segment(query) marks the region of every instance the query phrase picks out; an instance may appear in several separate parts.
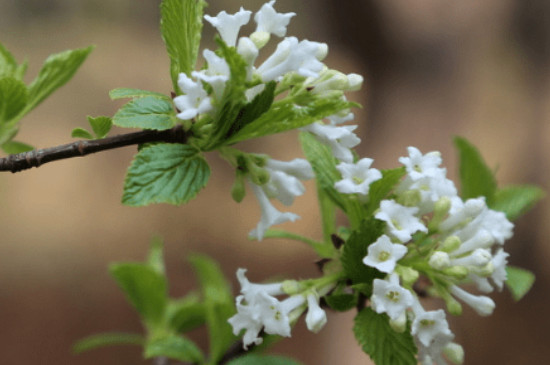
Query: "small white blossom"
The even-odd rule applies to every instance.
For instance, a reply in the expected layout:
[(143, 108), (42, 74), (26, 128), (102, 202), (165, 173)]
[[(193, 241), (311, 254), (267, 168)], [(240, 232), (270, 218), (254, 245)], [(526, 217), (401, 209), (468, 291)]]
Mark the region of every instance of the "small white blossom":
[(261, 218), (256, 228), (249, 233), (250, 236), (259, 240), (262, 240), (267, 229), (273, 225), (279, 224), (290, 221), (293, 222), (299, 218), (299, 216), (293, 213), (287, 212), (283, 213), (279, 211), (272, 205), (263, 189), (259, 186), (251, 182), (250, 184), (255, 195), (261, 207)]
[(338, 113), (327, 117), (331, 125), (335, 126), (341, 124), (345, 123), (354, 119), (354, 113), (353, 113), (348, 110), (344, 110), (343, 113)]
[(195, 82), (184, 73), (179, 73), (178, 84), (184, 95), (176, 96), (173, 101), (176, 108), (180, 111), (177, 115), (178, 119), (186, 120), (194, 118), (199, 114), (208, 112), (213, 109), (211, 101), (203, 87), (201, 82)]
[(370, 168), (374, 160), (369, 158), (364, 158), (355, 163), (350, 163), (342, 162), (335, 167), (340, 171), (343, 179), (335, 183), (334, 188), (341, 193), (350, 194), (356, 193), (364, 197), (366, 197), (369, 191), (370, 184), (375, 181), (381, 179), (382, 175), (380, 171), (374, 168)]
[(408, 252), (405, 245), (392, 243), (389, 237), (385, 235), (381, 235), (375, 242), (368, 246), (368, 255), (363, 258), (363, 262), (365, 265), (373, 267), (382, 272), (388, 273), (392, 273), (395, 268), (397, 261), (401, 259)]
[(251, 11), (245, 10), (241, 7), (239, 12), (231, 15), (224, 11), (220, 12), (216, 17), (206, 15), (203, 17), (217, 29), (221, 37), (226, 44), (231, 47), (236, 45), (237, 37), (241, 27), (249, 22), (251, 14)]
[(426, 311), (420, 307), (420, 303), (415, 306), (413, 306), (415, 314), (415, 318), (412, 324), (411, 333), (416, 336), (422, 345), (429, 348), (440, 336), (451, 337), (452, 333), (449, 328), (445, 313), (442, 309), (431, 311)]
[(405, 313), (406, 309), (412, 306), (414, 300), (411, 292), (405, 289), (399, 285), (399, 279), (398, 275), (394, 273), (389, 276), (389, 280), (385, 280), (375, 279), (373, 283), (373, 295), (371, 296), (372, 308), (378, 313), (387, 313), (391, 320), (396, 321)]
[(324, 327), (327, 322), (327, 317), (325, 312), (319, 305), (317, 296), (314, 294), (309, 294), (307, 297), (308, 307), (308, 311), (306, 315), (305, 321), (308, 329), (313, 332), (317, 333)]
[(486, 296), (477, 296), (467, 292), (459, 287), (454, 285), (449, 288), (451, 293), (474, 309), (478, 314), (482, 316), (486, 316), (491, 315), (495, 307), (494, 301), (490, 298)]
[(477, 248), (468, 255), (466, 256), (462, 256), (458, 258), (451, 258), (451, 265), (456, 266), (463, 266), (476, 268), (480, 268), (485, 266), (491, 262), (492, 258), (491, 252), (489, 250), (482, 248)]
[(325, 125), (321, 123), (313, 123), (301, 129), (313, 133), (319, 141), (330, 146), (333, 154), (338, 160), (349, 163), (353, 163), (353, 155), (350, 149), (358, 145), (362, 141), (353, 132), (358, 126), (337, 126)]
[(265, 168), (270, 173), (270, 180), (262, 186), (267, 195), (271, 198), (276, 198), (284, 204), (288, 206), (292, 204), (296, 196), (300, 196), (305, 192), (305, 188), (299, 180), (307, 180), (314, 177), (313, 171), (308, 161), (303, 159), (297, 159), (287, 162), (269, 159), (266, 164)]
[(408, 149), (409, 157), (400, 157), (399, 160), (406, 168), (408, 175), (413, 180), (418, 180), (424, 177), (434, 177), (439, 175), (442, 169), (438, 167), (442, 161), (440, 152), (434, 151), (428, 153), (424, 155), (415, 147), (410, 146)]
[(392, 200), (383, 200), (380, 204), (380, 211), (376, 213), (375, 218), (386, 222), (389, 234), (402, 242), (406, 242), (410, 240), (412, 236), (412, 234), (418, 231), (427, 232), (427, 228), (422, 223), (415, 215), (418, 212), (418, 208), (414, 207), (406, 207), (399, 204)]
[[(431, 346), (425, 346), (421, 343), (418, 343), (418, 359), (422, 365), (448, 365), (442, 355), (447, 353), (449, 350), (454, 351), (458, 351), (454, 345), (461, 347), (460, 345), (450, 342), (454, 339), (454, 335), (450, 331), (440, 333), (434, 337), (430, 345)], [(455, 356), (456, 359), (459, 356)]]
[(247, 65), (247, 81), (251, 80), (254, 69), (254, 64), (259, 54), (259, 50), (251, 39), (247, 37), (241, 37), (238, 42), (237, 49), (238, 54), (243, 58)]
[(503, 288), (503, 285), (507, 278), (506, 268), (507, 262), (507, 257), (510, 255), (502, 250), (504, 249), (499, 249), (493, 257), (492, 262), (494, 270), (491, 276), (492, 281), (500, 292)]
[(220, 100), (224, 92), (226, 83), (229, 79), (230, 75), (230, 69), (225, 59), (218, 56), (213, 52), (207, 49), (205, 49), (203, 53), (204, 58), (207, 60), (208, 66), (207, 70), (197, 71), (193, 71), (192, 75), (196, 78), (205, 82), (211, 85), (217, 99)]
[(265, 3), (257, 13), (255, 14), (254, 19), (257, 24), (256, 32), (265, 32), (273, 34), (279, 37), (284, 37), (286, 33), (288, 24), (289, 24), (291, 18), (297, 14), (293, 12), (285, 13), (277, 13), (273, 7), (275, 0), (273, 0), (268, 3)]

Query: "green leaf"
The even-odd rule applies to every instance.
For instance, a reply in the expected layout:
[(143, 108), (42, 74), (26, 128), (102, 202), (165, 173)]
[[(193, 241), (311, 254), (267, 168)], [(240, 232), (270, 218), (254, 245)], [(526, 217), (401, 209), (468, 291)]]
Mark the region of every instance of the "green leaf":
[(83, 49), (69, 50), (49, 56), (46, 60), (37, 77), (33, 80), (29, 86), (29, 94), (28, 103), (25, 109), (24, 114), (33, 109), (52, 93), (71, 79), (93, 49), (93, 47), (88, 47)]
[(210, 353), (210, 358), (212, 363), (217, 363), (236, 339), (232, 332), (232, 328), (227, 321), (236, 312), (233, 298), (229, 284), (226, 280), (217, 263), (211, 259), (205, 256), (194, 255), (188, 259), (193, 266), (201, 285), (206, 313), (206, 321), (209, 333)]
[(8, 154), (14, 154), (26, 152), (34, 150), (34, 147), (24, 143), (15, 141), (10, 141), (3, 144), (2, 145), (2, 149)]
[(179, 333), (183, 333), (191, 330), (203, 325), (206, 322), (205, 317), (206, 315), (205, 308), (198, 295), (192, 293), (181, 299), (169, 301), (166, 313), (167, 321), (173, 330)]
[(0, 79), (0, 124), (8, 122), (16, 117), (25, 107), (28, 101), (28, 93), (27, 88), (23, 82), (13, 77), (5, 77)]
[(345, 101), (339, 96), (329, 98), (310, 93), (308, 97), (297, 104), (293, 98), (288, 98), (274, 102), (269, 110), (244, 127), (227, 141), (227, 144), (232, 144), (246, 140), (283, 132), (305, 126), (346, 109), (356, 105), (356, 104)]
[(545, 195), (544, 191), (539, 187), (530, 185), (525, 185), (521, 186), (510, 186), (497, 190), (494, 201), (490, 208), (495, 210), (504, 212), (509, 220), (513, 221), (531, 209), (535, 203), (542, 199)]
[(164, 144), (160, 143), (143, 147), (135, 157), (128, 171), (125, 182), (122, 202), (127, 205), (136, 206), (142, 206), (155, 203), (183, 204), (194, 198), (197, 194), (206, 184), (210, 175), (210, 168), (198, 150), (188, 145), (178, 144)]
[(370, 287), (366, 295), (370, 297), (370, 293), (372, 290), (372, 283), (375, 278), (381, 278), (385, 275), (374, 268), (366, 265), (362, 262), (363, 258), (367, 255), (368, 246), (377, 240), (384, 232), (385, 223), (372, 217), (361, 223), (360, 229), (353, 232), (344, 245), (341, 260), (342, 264), (347, 276), (351, 279), (354, 284), (364, 283)]
[(162, 37), (166, 45), (171, 64), (170, 68), (174, 91), (179, 94), (177, 82), (179, 73), (185, 73), (189, 76), (194, 69), (198, 54), (202, 30), (203, 9), (208, 5), (202, 0), (163, 0), (161, 6), (161, 29)]
[(175, 114), (172, 103), (164, 99), (160, 99), (156, 97), (149, 96), (138, 98), (124, 105), (114, 116), (112, 121), (114, 125), (127, 128), (136, 128), (160, 130), (164, 130), (172, 128), (175, 124), (177, 120)]
[(180, 335), (171, 334), (160, 338), (157, 338), (147, 341), (144, 350), (144, 357), (148, 359), (156, 357), (165, 357), (185, 362), (195, 363), (202, 363), (204, 359), (202, 352), (193, 341)]
[(87, 118), (90, 125), (97, 139), (104, 138), (110, 131), (112, 126), (112, 122), (111, 118), (103, 116), (98, 117), (94, 117), (88, 116)]
[(358, 300), (358, 295), (356, 294), (337, 293), (333, 293), (325, 297), (326, 303), (334, 310), (342, 312), (348, 311), (357, 306)]
[(515, 301), (518, 301), (524, 297), (533, 285), (535, 280), (535, 275), (531, 272), (527, 270), (520, 268), (512, 266), (506, 266), (507, 279), (505, 283), (507, 287), (510, 291)]
[(103, 334), (98, 334), (87, 337), (80, 340), (73, 346), (73, 352), (77, 354), (94, 349), (102, 347), (120, 345), (135, 345), (142, 346), (145, 342), (143, 337), (141, 334), (125, 333), (101, 333)]
[(110, 269), (111, 275), (115, 278), (118, 284), (125, 294), (128, 300), (135, 308), (149, 329), (160, 326), (163, 320), (164, 313), (167, 302), (167, 283), (165, 277), (148, 265), (139, 263), (118, 263), (111, 265)]
[(488, 205), (492, 205), (497, 188), (497, 183), (493, 173), (486, 164), (483, 159), (477, 148), (465, 139), (460, 137), (455, 137), (454, 142), (459, 154), (459, 169), (461, 184), (461, 196), (464, 200), (472, 198), (476, 198), (481, 196), (485, 197)]
[(226, 365), (301, 365), (300, 363), (293, 359), (287, 357), (277, 356), (260, 355), (254, 354), (248, 354), (233, 360)]
[(17, 67), (17, 63), (15, 59), (11, 53), (0, 43), (0, 78), (7, 76), (14, 76), (15, 71)]
[(88, 131), (82, 128), (79, 127), (74, 129), (73, 130), (71, 133), (71, 137), (74, 138), (91, 139), (89, 140), (94, 139), (94, 136)]
[(145, 97), (154, 97), (162, 99), (170, 100), (170, 98), (163, 94), (151, 91), (137, 89), (127, 88), (118, 88), (110, 91), (109, 94), (110, 98), (113, 100), (125, 98), (132, 98), (130, 99)]
[(386, 199), (388, 195), (395, 187), (401, 180), (406, 173), (405, 167), (395, 168), (397, 169), (385, 170), (381, 170), (382, 178), (374, 182), (370, 185), (368, 197), (367, 210), (367, 216), (372, 215), (379, 207), (382, 200)]
[(417, 361), (416, 356), (417, 350), (410, 332), (407, 330), (402, 333), (398, 333), (393, 330), (389, 324), (389, 317), (385, 314), (378, 314), (368, 307), (362, 310), (355, 318), (353, 331), (357, 340), (362, 347), (363, 351), (369, 355), (376, 365), (416, 365)]

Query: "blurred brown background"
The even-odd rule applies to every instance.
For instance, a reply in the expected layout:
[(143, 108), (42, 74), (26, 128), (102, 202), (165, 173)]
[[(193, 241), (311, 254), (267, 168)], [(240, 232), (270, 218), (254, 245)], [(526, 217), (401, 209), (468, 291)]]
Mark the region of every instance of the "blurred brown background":
[[(70, 354), (71, 343), (82, 337), (102, 331), (140, 331), (140, 323), (107, 273), (109, 262), (144, 258), (153, 233), (164, 236), (172, 295), (182, 295), (193, 286), (195, 280), (183, 257), (190, 252), (208, 253), (222, 262), (224, 271), (232, 278), (237, 267), (249, 267), (249, 278), (255, 282), (281, 273), (293, 278), (317, 276), (312, 252), (296, 243), (281, 241), (248, 242), (245, 237), (258, 221), (259, 209), (251, 195), (239, 206), (229, 198), (233, 172), (216, 155), (208, 156), (214, 170), (208, 188), (185, 207), (159, 206), (132, 208), (120, 205), (124, 174), (135, 147), (55, 163), (14, 175), (5, 172), (0, 178), (0, 364), (143, 364), (138, 348), (122, 347), (98, 350), (77, 356)], [(288, 34), (328, 43), (331, 51), (326, 62), (332, 68), (367, 75), (364, 90), (350, 97), (366, 106), (357, 115), (362, 140), (359, 152), (375, 159), (377, 168), (392, 168), (410, 144), (424, 151), (440, 150), (451, 176), (456, 178), (456, 160), (451, 141), (453, 135), (464, 135), (480, 148), (490, 165), (498, 168), (499, 183), (536, 183), (549, 190), (550, 147), (550, 75), (550, 2), (543, 0), (468, 0), (454, 1), (432, 0), (278, 0), (277, 9), (297, 12)], [(0, 0), (0, 40), (21, 61), (26, 57), (30, 60), (29, 81), (49, 53), (95, 44), (97, 48), (74, 79), (25, 119), (18, 139), (40, 148), (69, 142), (71, 129), (85, 125), (85, 115), (112, 115), (121, 104), (109, 100), (107, 92), (115, 87), (131, 87), (170, 93), (167, 59), (158, 29), (158, 1), (100, 0)], [(538, 275), (532, 293), (515, 305), (507, 292), (494, 295), (498, 307), (492, 317), (480, 318), (467, 309), (464, 316), (453, 321), (452, 328), (466, 351), (466, 364), (545, 364), (550, 355), (547, 336), (550, 251), (546, 237), (550, 236), (550, 205), (546, 200), (516, 224), (516, 237), (506, 244), (513, 264), (529, 268)], [(293, 341), (282, 341), (273, 352), (292, 354), (306, 364), (368, 364), (351, 334), (352, 314), (331, 313), (327, 327), (317, 336), (306, 331), (302, 322), (293, 332)], [(308, 196), (299, 198), (292, 210), (303, 216), (299, 223), (285, 227), (307, 235), (321, 236), (312, 184)], [(300, 153), (294, 135), (286, 135), (247, 144), (250, 151), (268, 152), (281, 159), (290, 159)], [(256, 11), (264, 1), (211, 1), (208, 15), (224, 9), (234, 13), (240, 5)], [(206, 25), (205, 45), (210, 43), (212, 28)], [(204, 345), (204, 333), (197, 332), (195, 339)]]

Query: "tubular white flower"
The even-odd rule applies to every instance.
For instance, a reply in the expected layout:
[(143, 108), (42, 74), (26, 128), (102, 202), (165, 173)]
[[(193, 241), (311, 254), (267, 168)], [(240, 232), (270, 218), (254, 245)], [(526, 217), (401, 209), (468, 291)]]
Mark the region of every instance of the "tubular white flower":
[(386, 280), (375, 279), (373, 283), (373, 293), (371, 297), (372, 309), (379, 313), (387, 313), (391, 320), (396, 321), (404, 314), (407, 309), (413, 305), (414, 300), (412, 295), (410, 292), (399, 285), (399, 279), (398, 275), (394, 273)]
[(273, 7), (276, 1), (273, 0), (268, 3), (265, 3), (255, 15), (254, 19), (257, 24), (256, 32), (265, 32), (273, 34), (279, 37), (283, 37), (286, 35), (287, 27), (289, 23), (291, 18), (297, 14), (293, 12), (285, 13), (277, 13)]
[(412, 324), (411, 333), (416, 336), (422, 345), (429, 348), (439, 336), (444, 336), (448, 337), (453, 336), (449, 328), (445, 313), (442, 309), (431, 311), (418, 310), (419, 306), (421, 308), (420, 304), (417, 306), (413, 306), (415, 314), (415, 318)]
[(448, 218), (441, 223), (439, 227), (441, 231), (448, 231), (457, 227), (457, 226), (461, 226), (469, 222), (479, 215), (486, 207), (484, 198), (469, 199), (464, 203), (458, 196), (451, 199), (452, 203)]
[(235, 47), (238, 34), (242, 26), (248, 24), (252, 12), (245, 10), (241, 7), (239, 12), (233, 14), (229, 14), (224, 11), (220, 12), (216, 17), (206, 15), (203, 17), (217, 29), (221, 37), (226, 44), (231, 47)]
[(369, 158), (364, 158), (355, 163), (350, 163), (342, 162), (335, 167), (340, 171), (343, 179), (335, 183), (334, 188), (341, 193), (350, 194), (356, 193), (364, 197), (366, 197), (369, 191), (370, 184), (375, 181), (381, 179), (382, 175), (380, 171), (374, 168), (370, 168), (374, 160)]
[(321, 123), (313, 123), (301, 129), (313, 133), (319, 141), (330, 146), (333, 154), (338, 160), (349, 163), (353, 163), (353, 155), (350, 149), (358, 145), (361, 141), (353, 132), (358, 126), (337, 126), (325, 125)]
[(244, 349), (247, 350), (249, 345), (260, 345), (264, 340), (258, 335), (264, 326), (259, 317), (259, 314), (255, 307), (243, 304), (244, 296), (241, 295), (236, 298), (236, 302), (237, 314), (228, 319), (228, 323), (233, 327), (233, 334), (237, 336), (244, 329), (246, 330), (242, 340)]
[(176, 108), (181, 112), (177, 114), (178, 119), (186, 120), (194, 118), (199, 114), (208, 112), (213, 109), (210, 98), (209, 98), (200, 81), (199, 82), (195, 82), (184, 73), (179, 73), (178, 84), (184, 95), (176, 96), (173, 101)]
[(491, 274), (491, 279), (500, 292), (502, 291), (504, 282), (506, 281), (507, 277), (506, 269), (508, 253), (504, 252), (504, 249), (499, 249), (493, 257), (492, 261), (494, 269), (492, 276)]
[(457, 258), (451, 258), (451, 265), (456, 265), (470, 267), (480, 268), (485, 266), (491, 262), (492, 256), (490, 251), (486, 249), (481, 248), (477, 248), (469, 254), (469, 255)]
[(374, 217), (387, 223), (387, 229), (390, 235), (402, 242), (406, 242), (410, 240), (412, 236), (412, 234), (418, 231), (427, 232), (427, 228), (422, 223), (415, 215), (418, 211), (418, 207), (406, 207), (399, 204), (392, 200), (383, 200), (380, 204), (380, 210)]
[(247, 64), (247, 80), (250, 81), (254, 70), (254, 64), (259, 54), (259, 50), (251, 39), (247, 37), (241, 37), (238, 42), (237, 49), (238, 54), (244, 59)]
[(310, 163), (304, 159), (297, 158), (287, 162), (273, 159), (269, 159), (266, 163), (266, 168), (273, 170), (278, 170), (290, 175), (294, 176), (301, 180), (307, 180), (311, 179), (315, 177), (313, 170)]
[(398, 159), (406, 168), (408, 175), (413, 180), (418, 180), (424, 177), (434, 177), (440, 175), (442, 169), (438, 167), (442, 161), (440, 152), (436, 151), (429, 152), (424, 155), (415, 147), (411, 146), (407, 148), (410, 157), (401, 157)]
[(260, 221), (255, 229), (253, 229), (248, 235), (261, 241), (267, 229), (273, 225), (280, 224), (289, 221), (293, 222), (299, 218), (299, 216), (293, 213), (287, 212), (283, 213), (279, 211), (272, 205), (262, 187), (250, 182), (253, 191), (260, 205), (262, 213)]
[(490, 298), (486, 296), (477, 296), (467, 292), (459, 287), (454, 285), (450, 287), (450, 292), (465, 303), (474, 309), (478, 314), (482, 316), (486, 316), (491, 315), (495, 307), (494, 301)]
[(300, 306), (305, 302), (305, 298), (300, 295), (292, 296), (281, 302), (272, 302), (269, 306), (263, 307), (264, 311), (262, 311), (262, 320), (265, 332), (269, 334), (274, 334), (286, 337), (291, 337), (291, 331), (289, 314)]
[(435, 336), (432, 341), (430, 346), (425, 346), (421, 343), (417, 343), (418, 347), (418, 357), (422, 365), (446, 365), (447, 363), (442, 355), (452, 343), (451, 341), (454, 339), (454, 335), (450, 331), (448, 332), (440, 333)]
[(305, 320), (308, 329), (313, 332), (317, 333), (324, 327), (327, 322), (327, 317), (325, 312), (319, 305), (319, 300), (315, 294), (312, 293), (307, 295), (308, 311)]
[(247, 270), (243, 268), (238, 268), (236, 275), (241, 287), (241, 292), (249, 303), (254, 301), (254, 297), (259, 294), (257, 293), (264, 292), (270, 296), (274, 296), (284, 294), (282, 287), (282, 283), (276, 283), (260, 284), (252, 283), (247, 279), (245, 275)]
[[(343, 113), (337, 113), (333, 115), (327, 117), (330, 123), (330, 125), (334, 126), (345, 123), (354, 119), (354, 113), (350, 112), (349, 109), (348, 110), (344, 110)], [(345, 100), (345, 95), (344, 98)]]
[(314, 177), (313, 171), (308, 161), (303, 159), (296, 159), (286, 162), (269, 159), (266, 164), (265, 169), (270, 173), (270, 179), (267, 184), (261, 186), (262, 188), (270, 198), (276, 198), (284, 204), (288, 206), (292, 204), (296, 196), (300, 196), (305, 192), (305, 188), (300, 181), (310, 179)]
[(401, 244), (396, 244), (392, 243), (389, 237), (385, 235), (381, 235), (375, 242), (368, 246), (368, 255), (363, 258), (363, 262), (365, 265), (373, 267), (382, 272), (391, 273), (394, 271), (397, 261), (401, 259), (407, 252), (407, 247)]
[(230, 70), (226, 60), (218, 56), (213, 52), (207, 49), (205, 49), (203, 53), (204, 58), (207, 60), (208, 66), (207, 70), (197, 71), (193, 71), (192, 75), (196, 78), (205, 82), (211, 85), (214, 91), (215, 96), (219, 100), (222, 96), (225, 89), (226, 82), (229, 80), (230, 74)]

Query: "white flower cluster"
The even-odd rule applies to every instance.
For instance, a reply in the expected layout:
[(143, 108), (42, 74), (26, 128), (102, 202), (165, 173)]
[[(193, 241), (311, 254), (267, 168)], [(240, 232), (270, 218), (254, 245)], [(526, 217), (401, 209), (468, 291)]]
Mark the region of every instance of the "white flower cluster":
[[(374, 217), (386, 223), (386, 232), (369, 246), (367, 256), (363, 259), (363, 263), (387, 274), (386, 279), (374, 279), (371, 303), (374, 311), (388, 314), (393, 328), (403, 332), (408, 318), (412, 320), (411, 333), (415, 336), (419, 349), (419, 359), (424, 364), (446, 364), (443, 354), (454, 363), (462, 363), (463, 352), (460, 346), (452, 342), (454, 336), (450, 330), (443, 310), (425, 311), (412, 288), (421, 273), (432, 280), (434, 294), (444, 299), (450, 312), (458, 315), (461, 311), (461, 306), (456, 299), (468, 304), (479, 314), (485, 316), (491, 314), (495, 306), (494, 302), (487, 296), (471, 294), (457, 285), (468, 282), (474, 282), (480, 291), (489, 292), (496, 288), (501, 290), (506, 277), (505, 267), (508, 254), (501, 249), (504, 241), (512, 236), (513, 224), (508, 221), (503, 213), (489, 209), (483, 198), (461, 200), (452, 181), (446, 178), (446, 169), (439, 167), (441, 160), (439, 152), (431, 152), (424, 155), (416, 148), (408, 147), (409, 156), (400, 158), (400, 162), (406, 167), (407, 175), (396, 189), (394, 199), (382, 201)], [(355, 164), (341, 163), (338, 167), (344, 179), (336, 183), (335, 188), (342, 193), (358, 194), (361, 199), (368, 199), (369, 183), (381, 178), (380, 171), (370, 168), (372, 160), (364, 159)], [(416, 233), (425, 239), (419, 243), (413, 237)]]
[[(259, 334), (262, 330), (266, 333), (287, 337), (291, 337), (291, 325), (307, 308), (308, 312), (305, 319), (307, 327), (310, 331), (317, 333), (325, 325), (327, 320), (325, 311), (319, 307), (319, 295), (315, 290), (309, 289), (300, 293), (294, 293), (282, 301), (278, 300), (275, 296), (286, 295), (285, 286), (294, 286), (290, 283), (255, 284), (249, 282), (245, 275), (246, 269), (238, 269), (237, 276), (241, 286), (241, 294), (236, 299), (236, 305), (238, 313), (228, 320), (232, 327), (235, 335), (239, 335), (241, 331), (245, 330), (243, 338), (243, 348), (247, 350), (249, 345), (259, 345), (263, 341)], [(328, 286), (324, 291), (332, 288)]]

